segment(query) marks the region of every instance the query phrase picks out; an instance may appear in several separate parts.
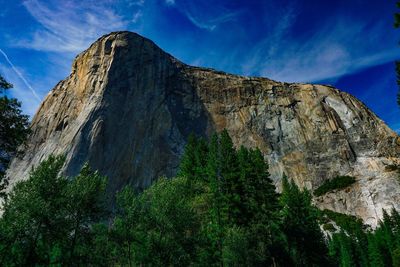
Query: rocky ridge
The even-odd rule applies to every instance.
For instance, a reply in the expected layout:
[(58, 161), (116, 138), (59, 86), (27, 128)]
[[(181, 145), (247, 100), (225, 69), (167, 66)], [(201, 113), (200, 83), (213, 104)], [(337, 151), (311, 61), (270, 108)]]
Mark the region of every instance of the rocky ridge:
[(29, 138), (25, 152), (21, 158), (14, 159), (8, 172), (11, 188), (16, 182), (27, 178), (30, 169), (51, 154), (65, 154), (67, 159), (64, 169), (65, 175), (74, 176), (86, 161), (95, 169), (110, 178), (109, 193), (115, 192), (128, 183), (139, 189), (147, 188), (154, 180), (163, 175), (171, 177), (175, 174), (187, 137), (192, 132), (205, 137), (226, 127), (236, 146), (259, 147), (270, 165), (270, 173), (279, 188), (283, 172), (300, 186), (313, 190), (327, 180), (339, 175), (350, 175), (356, 177), (356, 183), (345, 189), (328, 193), (314, 200), (319, 207), (358, 216), (371, 225), (375, 225), (382, 214), (382, 209), (400, 208), (400, 185), (397, 171), (387, 167), (400, 165), (400, 138), (391, 129), (362, 103), (351, 95), (329, 86), (279, 82), (264, 78), (247, 77), (228, 74), (210, 69), (188, 66), (163, 51), (151, 41), (132, 32), (116, 32), (102, 37), (75, 58), (70, 75), (49, 92), (32, 121), (32, 133)]

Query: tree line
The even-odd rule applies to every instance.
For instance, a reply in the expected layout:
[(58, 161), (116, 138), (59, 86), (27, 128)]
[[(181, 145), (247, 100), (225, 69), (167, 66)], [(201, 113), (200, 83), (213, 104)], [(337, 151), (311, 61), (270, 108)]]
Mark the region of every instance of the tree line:
[[(161, 178), (150, 187), (142, 192), (137, 192), (129, 185), (117, 193), (113, 209), (109, 209), (110, 200), (106, 195), (107, 179), (85, 164), (78, 176), (67, 178), (60, 174), (64, 161), (63, 157), (51, 156), (31, 172), (29, 179), (18, 183), (6, 198), (0, 224), (0, 265), (6, 266), (259, 266), (399, 266), (400, 252), (400, 215), (394, 210), (389, 214), (384, 212), (384, 218), (376, 230), (368, 229), (359, 219), (326, 211), (322, 212), (312, 205), (312, 194), (306, 190), (302, 190), (285, 176), (282, 183), (282, 192), (278, 194), (268, 172), (268, 166), (259, 149), (235, 148), (227, 132), (222, 133), (213, 135), (209, 141), (191, 136), (186, 146), (177, 177), (171, 179)], [(331, 229), (323, 225), (332, 225)]]

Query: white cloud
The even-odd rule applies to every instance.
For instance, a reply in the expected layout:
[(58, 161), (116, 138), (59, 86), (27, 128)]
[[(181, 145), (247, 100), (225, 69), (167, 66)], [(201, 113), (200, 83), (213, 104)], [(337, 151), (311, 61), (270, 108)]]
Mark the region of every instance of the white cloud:
[(194, 25), (199, 28), (204, 30), (211, 31), (215, 30), (220, 24), (231, 21), (236, 20), (237, 16), (241, 14), (241, 11), (231, 11), (226, 9), (222, 6), (216, 3), (216, 4), (211, 5), (208, 3), (202, 2), (200, 1), (195, 3), (190, 1), (183, 1), (178, 3), (174, 0), (165, 0), (165, 3), (170, 6), (174, 6), (180, 12)]
[[(382, 34), (387, 31), (383, 29), (384, 25), (378, 23), (373, 27), (367, 27), (366, 22), (353, 21), (343, 18), (336, 18), (333, 20), (329, 21), (316, 32), (310, 36), (299, 39), (290, 38), (288, 31), (291, 27), (278, 27), (276, 34), (272, 34), (268, 36), (253, 49), (251, 57), (247, 59), (242, 68), (246, 74), (261, 75), (277, 80), (291, 82), (312, 82), (339, 77), (345, 74), (349, 74), (361, 69), (372, 66), (385, 63), (396, 59), (400, 54), (399, 49), (392, 45), (380, 41)], [(366, 28), (368, 31), (368, 37), (366, 40)]]
[[(27, 0), (22, 3), (32, 16), (42, 27), (33, 32), (32, 39), (19, 41), (17, 45), (21, 47), (43, 51), (62, 52), (69, 52), (73, 53), (80, 52), (88, 47), (88, 45), (102, 35), (113, 31), (125, 29), (130, 22), (117, 14), (112, 9), (104, 7), (107, 1), (58, 1), (52, 4), (54, 1)], [(132, 21), (135, 22), (141, 17), (140, 13), (135, 13)], [(135, 3), (144, 3), (142, 0)]]
[(138, 10), (138, 11), (134, 13), (131, 21), (134, 23), (138, 22), (138, 21), (143, 15), (142, 11), (140, 10)]
[(143, 6), (145, 4), (145, 0), (138, 0), (136, 1), (128, 1), (128, 5), (131, 6)]
[(215, 30), (215, 29), (219, 24), (227, 22), (233, 20), (238, 16), (240, 12), (230, 12), (216, 17), (205, 19), (201, 18), (190, 13), (189, 11), (185, 10), (184, 12), (186, 16), (193, 24), (199, 28), (204, 29), (211, 31)]

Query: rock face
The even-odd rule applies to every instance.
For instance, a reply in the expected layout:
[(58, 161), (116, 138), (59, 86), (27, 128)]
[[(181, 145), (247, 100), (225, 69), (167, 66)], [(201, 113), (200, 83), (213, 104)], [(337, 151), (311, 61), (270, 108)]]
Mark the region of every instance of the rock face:
[(329, 193), (314, 200), (318, 206), (361, 217), (368, 223), (375, 225), (382, 212), (382, 208), (400, 208), (400, 187), (397, 171), (391, 171), (390, 166), (400, 165), (400, 138), (363, 104), (352, 96), (329, 86), (277, 82), (269, 79), (238, 76), (203, 68), (192, 67), (182, 63), (163, 51), (149, 40), (131, 32), (116, 32), (102, 37), (75, 59), (70, 76), (57, 84), (42, 103), (32, 122), (32, 131), (25, 154), (20, 159), (14, 159), (8, 173), (11, 186), (20, 180), (27, 178), (30, 169), (51, 154), (65, 154), (67, 158), (64, 169), (65, 175), (74, 176), (86, 161), (110, 179), (109, 192), (113, 193), (128, 183), (139, 189), (148, 187), (158, 176), (174, 176), (188, 135), (192, 132), (204, 136), (226, 128), (232, 137), (235, 144), (260, 148), (269, 162), (271, 175), (279, 188), (281, 176), (284, 172), (299, 185), (313, 190), (327, 180), (339, 175), (352, 175), (358, 180), (350, 188)]

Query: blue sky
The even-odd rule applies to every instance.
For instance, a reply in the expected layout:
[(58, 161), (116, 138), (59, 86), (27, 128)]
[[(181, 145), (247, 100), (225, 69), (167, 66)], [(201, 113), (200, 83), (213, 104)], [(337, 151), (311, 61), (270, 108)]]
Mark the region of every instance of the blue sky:
[(10, 93), (22, 101), (24, 111), (30, 115), (34, 114), (41, 100), (58, 82), (69, 74), (73, 58), (103, 34), (118, 30), (134, 31), (151, 39), (162, 48), (184, 62), (193, 65), (210, 67), (232, 73), (244, 75), (262, 76), (281, 81), (331, 84), (358, 97), (396, 131), (400, 131), (400, 111), (395, 102), (397, 88), (393, 62), (400, 57), (400, 30), (393, 29), (393, 14), (396, 10), (395, 0), (323, 0), (249, 0), (245, 1), (225, 0), (211, 1), (199, 0), (0, 0), (0, 73), (16, 86)]

